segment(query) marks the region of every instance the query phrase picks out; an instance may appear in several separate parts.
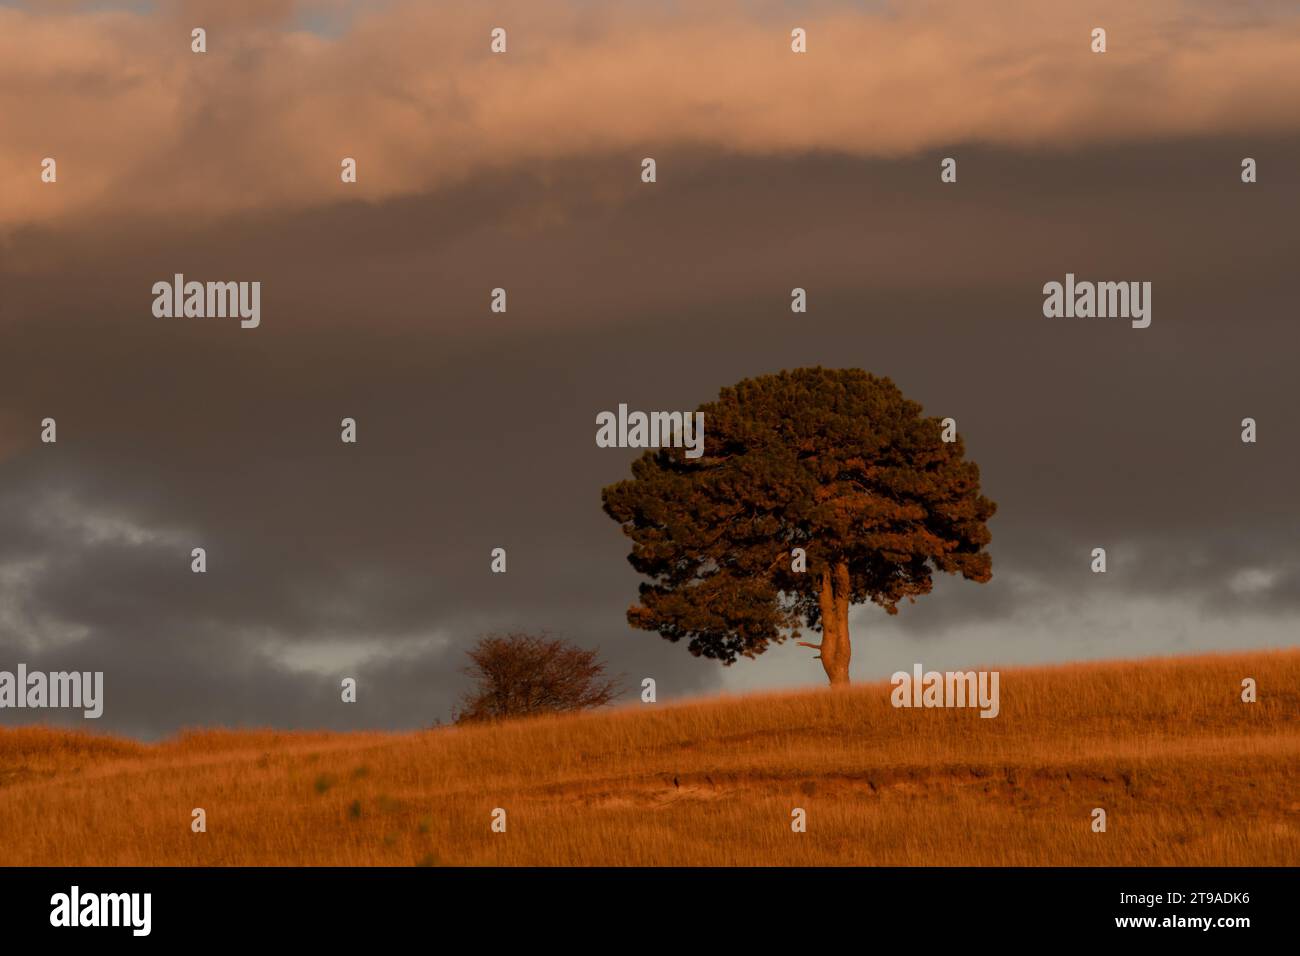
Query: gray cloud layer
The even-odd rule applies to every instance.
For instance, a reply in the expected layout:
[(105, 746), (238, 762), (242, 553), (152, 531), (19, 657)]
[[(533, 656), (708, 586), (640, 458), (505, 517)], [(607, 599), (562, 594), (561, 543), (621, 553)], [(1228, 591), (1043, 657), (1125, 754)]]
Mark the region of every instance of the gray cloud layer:
[[(723, 670), (623, 621), (637, 584), (621, 534), (599, 509), (599, 488), (625, 474), (634, 453), (594, 447), (594, 415), (606, 407), (691, 408), (739, 378), (797, 365), (857, 366), (892, 377), (931, 414), (954, 415), (995, 501), (993, 582), (951, 582), (889, 622), (873, 608), (858, 613), (858, 677), (877, 676), (911, 653), (1003, 662), (1296, 643), (1300, 566), (1293, 478), (1300, 469), (1293, 210), (1300, 207), (1300, 139), (1192, 139), (1054, 154), (957, 146), (910, 159), (868, 160), (830, 154), (793, 159), (681, 150), (661, 157), (661, 183), (640, 190), (624, 155), (484, 174), (451, 189), (387, 201), (235, 218), (197, 231), (169, 219), (122, 219), (109, 231), (28, 226), (0, 265), (0, 666), (106, 671), (105, 728), (150, 735), (198, 723), (405, 727), (445, 719), (460, 687), (464, 647), (490, 628), (543, 628), (604, 649), (618, 671), (657, 678), (663, 697), (818, 679), (801, 648)], [(1153, 326), (1140, 332), (1121, 322), (1043, 319), (1041, 285), (1070, 271), (1083, 277), (1153, 281)], [(230, 321), (152, 318), (150, 285), (179, 271), (198, 279), (260, 279), (264, 287), (262, 328), (246, 332)], [(960, 185), (937, 183), (938, 156), (960, 156)], [(1242, 154), (1259, 158), (1261, 183), (1243, 187), (1236, 171)], [(338, 702), (341, 676), (361, 678), (360, 703)], [(489, 314), (488, 289), (508, 287), (510, 312)], [(810, 313), (789, 313), (789, 289), (809, 288)], [(489, 574), (488, 551), (509, 549), (509, 574)], [(341, 417), (359, 420), (359, 445), (338, 442)], [(36, 442), (42, 417), (58, 418), (59, 443)], [(1088, 552), (1109, 549), (1108, 575), (1088, 573)], [(189, 549), (208, 549), (209, 574), (190, 574)], [(1239, 421), (1259, 420), (1260, 444), (1242, 445)], [(0, 711), (2, 723), (31, 719), (31, 712)]]

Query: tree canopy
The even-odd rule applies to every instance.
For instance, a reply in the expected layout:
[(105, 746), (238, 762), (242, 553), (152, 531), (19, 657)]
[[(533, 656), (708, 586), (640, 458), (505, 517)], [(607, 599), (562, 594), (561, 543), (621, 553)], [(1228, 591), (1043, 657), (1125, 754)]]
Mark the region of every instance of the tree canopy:
[(647, 578), (627, 616), (633, 627), (656, 631), (672, 642), (688, 640), (691, 653), (732, 664), (739, 656), (752, 657), (808, 628), (822, 633), (820, 656), (831, 684), (847, 683), (850, 657), (848, 610), (851, 604), (873, 602), (895, 615), (899, 602), (930, 592), (934, 571), (956, 573), (979, 583), (991, 578), (988, 521), (997, 506), (980, 493), (978, 466), (966, 460), (960, 436), (945, 442), (941, 420), (928, 417), (889, 380), (858, 370), (815, 367), (747, 379), (722, 390), (717, 401), (704, 404), (704, 455), (689, 460), (679, 448), (650, 449), (633, 462), (632, 477), (602, 490), (603, 508), (632, 540), (630, 565)]
[(474, 688), (463, 695), (455, 722), (461, 723), (598, 708), (614, 700), (623, 690), (621, 677), (607, 676), (607, 666), (594, 649), (584, 649), (545, 634), (510, 633), (483, 636), (467, 653), (471, 663), (463, 670), (474, 680)]

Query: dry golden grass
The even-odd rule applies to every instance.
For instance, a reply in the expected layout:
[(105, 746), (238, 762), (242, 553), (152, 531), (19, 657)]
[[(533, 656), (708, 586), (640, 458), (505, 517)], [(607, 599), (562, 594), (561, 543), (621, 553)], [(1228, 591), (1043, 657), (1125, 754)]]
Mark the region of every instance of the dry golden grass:
[[(724, 698), (675, 706), (638, 704), (615, 712), (403, 734), (347, 734), (207, 731), (153, 745), (39, 728), (0, 731), (0, 863), (10, 865), (520, 865), (894, 865), (1300, 865), (1300, 652), (1251, 654), (1003, 671), (1000, 717), (982, 720), (975, 710), (891, 708), (886, 684), (831, 691)], [(1259, 703), (1240, 702), (1240, 680), (1247, 675), (1259, 681)], [(508, 833), (492, 834), (489, 817), (496, 806), (508, 811)], [(1109, 815), (1108, 833), (1092, 833), (1089, 814), (1100, 805)], [(807, 810), (808, 832), (791, 833), (791, 808)], [(208, 833), (191, 833), (193, 807), (206, 808)]]

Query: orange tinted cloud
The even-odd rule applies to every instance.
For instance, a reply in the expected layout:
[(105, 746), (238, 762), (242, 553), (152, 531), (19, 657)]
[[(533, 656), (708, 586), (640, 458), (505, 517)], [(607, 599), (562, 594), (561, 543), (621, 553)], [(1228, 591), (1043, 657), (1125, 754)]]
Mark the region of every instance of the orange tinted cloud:
[[(409, 194), (451, 184), (478, 170), (601, 152), (628, 154), (631, 178), (643, 156), (655, 156), (667, 181), (675, 145), (695, 145), (753, 153), (837, 152), (892, 157), (968, 141), (1054, 148), (1210, 133), (1241, 136), (1300, 127), (1300, 15), (1295, 7), (1213, 5), (1184, 0), (1098, 2), (1085, 15), (1063, 0), (909, 2), (869, 13), (832, 3), (780, 14), (730, 0), (677, 6), (603, 5), (570, 0), (503, 0), (490, 6), (402, 1), (359, 10), (338, 36), (309, 32), (297, 14), (341, 7), (326, 3), (162, 4), (158, 13), (0, 11), (0, 225), (132, 214), (190, 216)], [(489, 53), (489, 31), (499, 25), (510, 31), (507, 55)], [(344, 187), (338, 179), (341, 158), (356, 157), (360, 182)], [(46, 155), (58, 160), (58, 185), (40, 183), (40, 162)], [(1089, 52), (1090, 31), (1105, 26), (1110, 50), (1103, 56)], [(208, 53), (190, 53), (190, 28), (208, 27)], [(808, 31), (808, 54), (790, 53), (790, 29)]]

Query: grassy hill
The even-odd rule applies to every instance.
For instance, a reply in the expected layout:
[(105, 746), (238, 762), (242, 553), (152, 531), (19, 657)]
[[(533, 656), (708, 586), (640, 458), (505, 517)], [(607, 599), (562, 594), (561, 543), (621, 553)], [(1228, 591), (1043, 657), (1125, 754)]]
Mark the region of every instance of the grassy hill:
[[(769, 865), (871, 864), (1300, 865), (1300, 652), (1288, 651), (1002, 671), (1000, 717), (982, 720), (974, 709), (893, 709), (888, 685), (628, 707), (603, 713), (400, 734), (201, 730), (156, 745), (36, 727), (0, 731), (0, 863), (7, 865), (483, 865)], [(1258, 681), (1259, 702), (1240, 702), (1241, 679)], [(191, 833), (191, 810), (206, 809), (207, 833)], [(807, 833), (791, 832), (791, 810), (806, 809)], [(1094, 807), (1108, 812), (1108, 832), (1091, 832)], [(491, 832), (493, 809), (506, 810), (507, 832)]]

